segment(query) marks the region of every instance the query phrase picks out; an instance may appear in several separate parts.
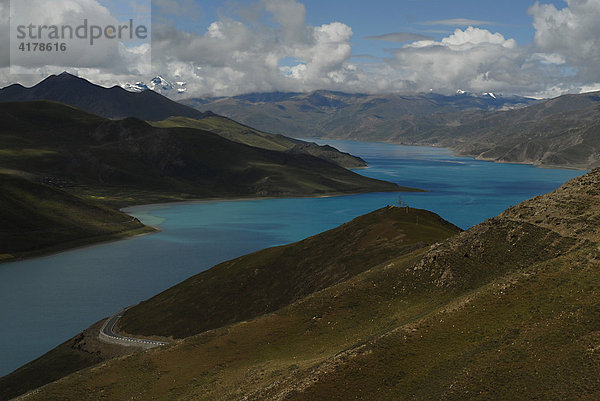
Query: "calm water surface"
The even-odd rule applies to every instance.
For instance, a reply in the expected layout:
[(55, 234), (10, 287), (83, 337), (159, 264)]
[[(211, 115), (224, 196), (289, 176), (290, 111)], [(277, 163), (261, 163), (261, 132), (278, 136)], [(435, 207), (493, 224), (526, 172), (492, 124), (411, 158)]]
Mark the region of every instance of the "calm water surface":
[[(84, 248), (46, 257), (0, 265), (0, 376), (41, 355), (95, 322), (129, 305), (134, 304), (222, 261), (270, 246), (289, 243), (334, 227), (362, 214), (398, 201), (398, 195), (376, 193), (330, 198), (308, 199), (281, 199), (250, 201), (230, 201), (144, 206), (132, 208), (127, 211), (146, 223), (160, 227), (163, 231), (158, 234)], [(369, 163), (370, 169), (360, 170), (361, 174), (428, 190), (427, 194), (401, 194), (403, 200), (413, 207), (430, 209), (463, 228), (467, 228), (499, 213), (508, 207), (535, 195), (551, 191), (566, 181), (584, 173), (579, 171), (534, 168), (526, 165), (498, 164), (457, 157), (444, 149), (327, 140), (335, 147), (362, 157)]]

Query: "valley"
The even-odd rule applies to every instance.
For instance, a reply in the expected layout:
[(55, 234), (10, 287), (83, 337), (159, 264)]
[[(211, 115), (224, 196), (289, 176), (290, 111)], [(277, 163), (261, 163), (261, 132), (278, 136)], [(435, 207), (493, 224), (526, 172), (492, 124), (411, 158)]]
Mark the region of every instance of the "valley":
[(600, 0), (457, 1), (408, 1), (194, 0), (65, 0), (28, 2), (0, 0), (0, 122), (0, 401), (431, 401), (600, 400), (600, 24)]
[[(40, 306), (52, 303), (57, 310), (43, 308), (46, 314), (56, 314), (61, 326), (46, 325), (48, 332), (54, 332), (54, 345), (74, 337), (40, 361), (8, 377), (18, 381), (30, 374), (40, 378), (48, 377), (45, 372), (63, 372), (65, 368), (74, 369), (98, 362), (97, 351), (104, 352), (104, 347), (88, 334), (85, 340), (74, 334), (105, 316), (111, 315), (125, 306), (147, 299), (212, 266), (233, 258), (275, 245), (291, 243), (337, 226), (356, 217), (387, 205), (398, 204), (398, 195), (393, 193), (376, 193), (330, 198), (270, 199), (258, 201), (249, 200), (157, 205), (126, 209), (144, 223), (159, 227), (162, 231), (157, 234), (65, 253), (48, 258), (21, 262), (2, 273), (0, 282), (9, 287), (21, 286), (25, 277), (40, 276), (51, 285), (61, 289), (61, 297), (53, 293), (25, 294), (11, 301), (21, 305), (10, 318), (24, 326), (44, 324), (39, 321)], [(371, 167), (361, 172), (380, 179), (405, 182), (425, 189), (429, 192), (402, 194), (402, 199), (410, 205), (421, 205), (466, 228), (495, 215), (508, 207), (534, 195), (550, 191), (568, 178), (581, 174), (575, 171), (538, 169), (527, 166), (489, 163), (466, 158), (458, 158), (439, 149), (406, 147), (386, 144), (333, 142), (334, 146), (344, 151), (361, 155)], [(362, 231), (375, 247), (362, 269), (390, 254), (410, 251), (411, 245), (402, 251), (402, 245), (377, 239), (379, 234), (392, 239), (394, 231), (384, 231), (385, 224), (379, 224), (376, 229)], [(338, 239), (327, 246), (320, 245), (321, 235), (306, 243), (329, 249), (338, 246), (343, 250), (347, 244), (344, 239), (358, 227), (350, 225), (338, 234)], [(319, 267), (317, 260), (327, 257), (327, 251), (323, 256), (308, 254), (306, 268)], [(290, 264), (302, 255), (303, 245), (297, 245), (293, 253), (288, 250)], [(312, 275), (297, 281), (325, 285), (331, 282), (311, 279)], [(39, 341), (29, 332), (23, 332), (21, 341)], [(69, 283), (59, 283), (51, 278), (69, 276)], [(337, 269), (349, 264), (342, 259), (334, 263)], [(195, 302), (197, 313), (203, 311), (202, 302)], [(261, 304), (243, 303), (246, 307), (261, 308)], [(52, 365), (64, 358), (74, 362)], [(105, 355), (112, 356), (117, 351), (108, 349)], [(81, 299), (76, 305), (70, 301), (74, 298)], [(100, 330), (101, 324), (86, 333)], [(37, 351), (40, 355), (53, 346)], [(23, 272), (23, 278), (16, 277), (16, 272)], [(283, 305), (270, 302), (271, 308)], [(222, 292), (223, 300), (232, 299)], [(430, 174), (433, 168), (441, 174)], [(287, 281), (295, 289), (295, 281)], [(9, 302), (0, 295), (0, 302)], [(150, 336), (158, 341), (163, 337)], [(91, 284), (82, 287), (82, 281)], [(283, 292), (293, 297), (291, 291)], [(359, 235), (355, 240), (362, 243)]]
[[(16, 201), (7, 197), (17, 181), (21, 181), (20, 195), (24, 200), (33, 197), (26, 207), (34, 208), (42, 202), (27, 191), (52, 193), (54, 198), (63, 196), (65, 204), (78, 202), (102, 209), (108, 215), (107, 207), (120, 208), (130, 205), (198, 199), (312, 196), (326, 196), (379, 191), (415, 191), (419, 190), (364, 177), (347, 169), (367, 167), (363, 160), (333, 148), (261, 132), (211, 113), (200, 113), (150, 91), (134, 94), (119, 88), (103, 88), (81, 78), (64, 73), (58, 76), (53, 75), (31, 88), (14, 85), (0, 90), (0, 116), (4, 122), (0, 131), (0, 168), (4, 178), (1, 183), (4, 197), (1, 201), (3, 219), (8, 219), (3, 229), (6, 239), (0, 247), (1, 262), (60, 249), (154, 231), (134, 221), (130, 223), (131, 230), (120, 227), (107, 228), (113, 223), (96, 221), (94, 231), (72, 230), (70, 234), (58, 235), (64, 224), (86, 223), (92, 216), (76, 216), (57, 209), (60, 202), (56, 202), (53, 212), (58, 216), (49, 216), (34, 225), (35, 230), (13, 221), (16, 215), (25, 213)], [(132, 116), (151, 119), (150, 115), (138, 114), (134, 109), (167, 119), (153, 125)], [(86, 104), (82, 99), (93, 100), (93, 104)], [(59, 222), (61, 214), (66, 221)]]
[[(374, 393), (397, 399), (459, 397), (469, 391), (494, 392), (497, 399), (511, 399), (530, 393), (484, 388), (460, 378), (465, 369), (486, 369), (520, 384), (527, 376), (513, 376), (510, 362), (491, 365), (489, 354), (512, 355), (516, 340), (530, 344), (536, 336), (552, 335), (543, 329), (523, 332), (517, 319), (489, 323), (462, 315), (466, 308), (494, 308), (494, 315), (518, 313), (542, 326), (572, 333), (571, 321), (549, 321), (536, 298), (522, 292), (506, 306), (495, 298), (511, 288), (518, 289), (533, 276), (540, 279), (540, 293), (564, 292), (571, 281), (553, 285), (553, 277), (567, 274), (565, 266), (581, 263), (581, 277), (572, 281), (574, 286), (594, 275), (597, 169), (546, 195), (542, 195), (580, 172), (495, 164), (454, 156), (439, 148), (430, 150), (434, 162), (427, 162), (419, 148), (362, 142), (331, 141), (312, 143), (256, 129), (210, 112), (174, 114), (152, 120), (101, 116), (63, 103), (36, 99), (50, 83), (106, 93), (86, 81), (62, 74), (23, 91), (32, 97), (26, 101), (0, 103), (3, 179), (4, 261), (107, 240), (163, 230), (158, 234), (4, 266), (47, 270), (74, 256), (89, 264), (95, 254), (102, 257), (76, 274), (69, 260), (69, 280), (81, 288), (67, 289), (55, 310), (66, 318), (80, 315), (79, 322), (65, 325), (54, 334), (92, 326), (0, 380), (0, 399), (9, 399), (34, 389), (22, 399), (95, 399), (101, 395), (117, 399), (149, 395), (164, 399), (340, 399)], [(545, 123), (559, 135), (575, 121), (595, 121), (594, 95), (531, 105), (532, 100), (489, 96), (455, 100), (432, 96), (410, 99), (413, 117), (432, 129), (412, 131), (411, 145), (472, 146), (463, 127), (493, 127), (507, 114), (513, 124)], [(569, 386), (561, 381), (582, 363), (594, 363), (576, 347), (566, 353), (574, 361), (559, 372), (549, 370), (559, 356), (548, 352), (546, 359), (533, 363), (539, 344), (521, 352), (527, 368), (545, 372), (545, 380), (536, 380), (538, 394), (551, 394), (560, 382), (566, 397), (585, 384), (587, 395), (597, 394), (590, 369)], [(110, 336), (160, 345), (151, 350), (108, 343), (98, 335), (108, 322), (95, 320), (131, 304), (121, 318), (110, 320)], [(246, 211), (265, 209), (272, 221), (242, 218), (228, 228), (224, 216), (213, 212), (237, 206)], [(302, 98), (321, 108), (347, 107), (333, 100), (341, 92)], [(94, 287), (101, 282), (91, 270), (114, 273), (104, 287), (86, 289), (80, 286), (86, 274)], [(593, 334), (593, 320), (577, 320), (582, 343)], [(65, 315), (65, 305), (81, 290), (90, 298)], [(293, 231), (277, 218), (277, 207), (283, 216), (294, 210), (292, 221), (303, 222)], [(589, 316), (591, 304), (567, 297), (578, 313)], [(137, 267), (131, 265), (131, 255), (137, 247), (146, 253)], [(321, 206), (303, 219), (301, 201)], [(114, 208), (153, 203), (127, 212), (140, 217), (130, 217)], [(58, 301), (50, 286), (32, 301), (41, 296)], [(589, 165), (567, 160), (556, 164), (581, 168)], [(456, 330), (466, 335), (439, 346)], [(571, 334), (551, 337), (563, 347)], [(192, 223), (204, 211), (212, 222)], [(477, 158), (509, 162), (515, 160), (481, 155)], [(436, 354), (430, 356), (421, 348), (430, 343)], [(566, 303), (554, 302), (561, 314), (568, 310)], [(448, 140), (449, 126), (457, 129), (453, 142)], [(448, 217), (457, 225), (425, 209), (423, 205)], [(567, 107), (571, 119), (555, 117)], [(170, 201), (206, 201), (170, 206)], [(587, 299), (594, 300), (594, 288), (586, 287)], [(382, 373), (362, 375), (363, 366)], [(106, 250), (117, 250), (113, 265)], [(524, 144), (522, 127), (514, 140)], [(566, 143), (556, 148), (573, 155)], [(421, 367), (409, 374), (406, 363)], [(101, 299), (112, 293), (111, 307)], [(347, 169), (369, 167), (360, 174)], [(280, 94), (285, 101), (299, 96)], [(474, 164), (479, 168), (461, 177)], [(521, 173), (522, 187), (513, 178)], [(123, 293), (134, 284), (138, 291)], [(527, 148), (525, 154), (541, 157)], [(346, 138), (355, 138), (349, 128)]]
[(600, 148), (597, 140), (600, 124), (600, 98), (598, 92), (561, 96), (554, 99), (536, 101), (528, 98), (506, 97), (463, 93), (452, 96), (429, 94), (383, 95), (366, 95), (321, 91), (308, 94), (282, 93), (248, 95), (226, 98), (190, 99), (182, 102), (201, 110), (211, 110), (261, 129), (275, 129), (284, 134), (307, 138), (324, 138), (387, 142), (408, 145), (438, 146), (452, 149), (458, 154), (497, 162), (524, 163), (545, 167), (585, 169), (593, 168), (600, 164)]

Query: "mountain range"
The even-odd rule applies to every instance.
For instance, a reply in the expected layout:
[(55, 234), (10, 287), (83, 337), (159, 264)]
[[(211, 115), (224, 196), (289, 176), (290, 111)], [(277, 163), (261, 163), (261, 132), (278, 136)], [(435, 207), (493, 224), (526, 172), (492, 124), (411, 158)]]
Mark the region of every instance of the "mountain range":
[(128, 310), (119, 326), (120, 333), (167, 340), (172, 344), (146, 351), (122, 350), (120, 354), (110, 345), (97, 341), (101, 322), (0, 381), (3, 399), (53, 381), (24, 396), (22, 400), (71, 399), (124, 399), (135, 398), (217, 400), (254, 400), (391, 399), (395, 400), (534, 399), (596, 399), (600, 395), (598, 315), (600, 270), (600, 170), (594, 170), (553, 192), (522, 203), (464, 232), (431, 213), (420, 209), (386, 207), (330, 231), (292, 245), (268, 249), (218, 265)]
[(137, 93), (130, 92), (118, 86), (107, 88), (93, 84), (88, 81), (65, 72), (59, 75), (52, 75), (31, 88), (27, 88), (19, 84), (13, 84), (0, 90), (0, 102), (20, 102), (40, 100), (48, 100), (64, 103), (110, 119), (118, 119), (133, 117), (148, 121), (156, 121), (163, 120), (172, 116), (183, 116), (193, 118), (203, 118), (206, 114), (173, 101), (152, 90), (147, 90)]
[(397, 126), (395, 134), (386, 139), (391, 141), (401, 143), (443, 146), (448, 147), (463, 155), (476, 157), (482, 159), (501, 162), (527, 163), (542, 166), (584, 169), (588, 169), (600, 166), (600, 92), (563, 96), (521, 109), (490, 113), (470, 112), (431, 116), (431, 118), (406, 119)]
[(370, 96), (321, 91), (308, 94), (280, 93), (247, 95), (228, 98), (190, 99), (183, 102), (200, 110), (209, 109), (258, 128), (271, 127), (284, 134), (307, 138), (326, 138), (389, 142), (408, 145), (444, 146), (462, 155), (500, 162), (527, 163), (542, 166), (587, 169), (600, 165), (600, 146), (598, 142), (600, 115), (600, 92), (561, 96), (554, 99), (538, 101), (532, 99), (485, 94), (475, 96), (465, 93), (449, 96), (431, 94)]
[(433, 93), (423, 94), (399, 94), (377, 95), (353, 94), (320, 90), (309, 93), (260, 93), (221, 98), (194, 98), (182, 100), (182, 103), (201, 110), (210, 110), (266, 132), (272, 131), (298, 138), (324, 137), (335, 138), (351, 138), (363, 140), (376, 139), (376, 134), (385, 133), (393, 127), (397, 119), (407, 115), (426, 116), (435, 113), (446, 113), (467, 110), (499, 110), (523, 107), (535, 103), (533, 99), (518, 97), (491, 96), (487, 94), (479, 95), (465, 93), (448, 96)]
[(0, 104), (0, 116), (3, 122), (0, 132), (3, 148), (0, 164), (3, 168), (27, 173), (72, 193), (87, 196), (101, 197), (104, 201), (119, 205), (153, 201), (215, 197), (264, 196), (300, 196), (371, 191), (392, 191), (400, 189), (397, 185), (367, 178), (328, 161), (305, 153), (283, 152), (255, 147), (231, 141), (211, 132), (192, 128), (158, 128), (138, 119), (111, 120), (59, 103), (44, 101)]
[[(45, 100), (60, 102), (109, 119), (121, 119), (127, 117), (132, 117), (152, 122), (161, 127), (201, 128), (215, 133), (235, 142), (270, 150), (301, 153), (320, 157), (346, 168), (366, 167), (366, 163), (359, 158), (340, 152), (335, 149), (289, 138), (279, 134), (269, 134), (209, 112), (203, 113), (175, 102), (147, 88), (133, 94), (118, 87), (105, 88), (65, 72), (57, 76), (52, 75), (29, 89), (17, 84), (0, 89), (0, 102), (19, 102)], [(156, 77), (157, 82), (163, 78)]]
[[(218, 197), (315, 196), (380, 191), (414, 190), (390, 183), (368, 178), (346, 169), (367, 166), (363, 160), (332, 148), (259, 131), (213, 113), (202, 113), (148, 90), (135, 94), (117, 87), (103, 88), (83, 79), (65, 73), (48, 78), (31, 88), (14, 85), (0, 90), (0, 144), (0, 182), (3, 193), (0, 197), (0, 220), (3, 226), (0, 250), (0, 262), (82, 244), (152, 231), (112, 208), (135, 204)], [(154, 120), (149, 123), (139, 118)]]
[(124, 89), (131, 92), (142, 92), (146, 90), (151, 90), (167, 97), (180, 97), (186, 94), (187, 88), (187, 83), (183, 81), (179, 81), (173, 82), (166, 79), (159, 75), (151, 79), (148, 83), (140, 81), (133, 84), (129, 83), (119, 85)]
[[(168, 343), (152, 349), (116, 345), (101, 340), (106, 320), (100, 321), (43, 356), (0, 379), (0, 400), (188, 399), (193, 400), (332, 400), (600, 399), (600, 169), (596, 169), (554, 191), (519, 204), (465, 232), (426, 209), (386, 206), (334, 229), (293, 244), (266, 249), (219, 264), (125, 311), (114, 329), (119, 335)], [(30, 89), (16, 85), (0, 90), (0, 223), (0, 260), (152, 230), (114, 208), (129, 204), (215, 197), (309, 196), (412, 189), (363, 177), (342, 166), (361, 166), (362, 161), (329, 147), (321, 147), (270, 132), (294, 132), (293, 136), (317, 136), (447, 146), (459, 152), (497, 161), (516, 161), (584, 168), (600, 160), (598, 133), (600, 93), (565, 96), (543, 102), (497, 95), (352, 95), (334, 92), (252, 94), (231, 98), (189, 100), (188, 105), (213, 108), (227, 118), (176, 103), (149, 89), (135, 94), (119, 88), (103, 88), (67, 74), (52, 76)]]

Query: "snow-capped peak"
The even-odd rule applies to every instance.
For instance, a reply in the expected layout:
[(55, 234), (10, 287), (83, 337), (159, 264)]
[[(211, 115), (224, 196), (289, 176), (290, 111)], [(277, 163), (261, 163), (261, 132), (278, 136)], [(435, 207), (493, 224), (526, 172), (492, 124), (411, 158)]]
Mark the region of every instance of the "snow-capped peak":
[(456, 92), (456, 94), (461, 95), (463, 95), (467, 93), (466, 91), (459, 89)]
[(142, 82), (136, 82), (135, 84), (127, 83), (119, 85), (124, 89), (131, 92), (141, 92), (148, 89), (148, 87)]
[(154, 89), (159, 88), (163, 90), (170, 90), (174, 88), (174, 84), (171, 82), (165, 79), (161, 76), (160, 75), (155, 77), (149, 82), (148, 87), (152, 90), (156, 90)]
[(483, 93), (483, 96), (489, 96), (493, 98), (493, 99), (497, 99), (497, 97), (494, 93), (488, 92), (487, 93)]
[(187, 90), (187, 83), (182, 81), (173, 82), (166, 79), (160, 75), (158, 75), (151, 79), (147, 84), (143, 82), (136, 82), (135, 84), (127, 83), (121, 85), (122, 88), (131, 92), (141, 92), (145, 90), (152, 90), (165, 96), (175, 96), (184, 94)]

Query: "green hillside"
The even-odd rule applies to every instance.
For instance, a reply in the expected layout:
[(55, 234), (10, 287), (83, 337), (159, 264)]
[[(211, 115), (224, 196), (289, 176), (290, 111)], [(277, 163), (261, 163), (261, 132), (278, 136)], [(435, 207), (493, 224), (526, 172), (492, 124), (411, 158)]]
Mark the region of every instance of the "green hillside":
[[(176, 286), (130, 310), (124, 320), (125, 331), (179, 337), (183, 337), (235, 322), (252, 318), (281, 308), (296, 300), (354, 276), (392, 257), (409, 253), (460, 232), (458, 228), (430, 212), (414, 209), (385, 208), (358, 218), (337, 228), (291, 245), (267, 249), (219, 265)], [(114, 346), (103, 344), (96, 339), (100, 325), (97, 324), (43, 356), (0, 380), (0, 399), (7, 399), (119, 354)], [(120, 353), (134, 352), (130, 349)]]
[[(215, 400), (357, 400), (572, 399), (596, 399), (600, 398), (599, 354), (600, 254), (600, 170), (595, 170), (554, 192), (523, 203), (490, 220), (439, 243), (407, 253), (397, 252), (359, 274), (350, 274), (324, 288), (271, 313), (201, 333), (164, 347), (105, 362), (93, 368), (83, 370), (24, 397), (25, 401), (57, 398), (79, 400), (132, 398)], [(184, 319), (173, 304), (174, 318), (183, 326), (193, 319)], [(246, 303), (256, 302), (256, 298), (246, 291)], [(189, 297), (182, 296), (189, 308), (195, 307)], [(391, 209), (392, 216), (402, 210)]]
[(123, 332), (140, 335), (182, 338), (239, 321), (253, 318), (279, 309), (310, 294), (344, 281), (394, 257), (409, 253), (458, 233), (459, 229), (431, 212), (415, 209), (408, 212), (398, 208), (387, 208), (358, 218), (337, 228), (294, 244), (263, 250), (216, 266), (127, 311), (119, 323)]
[(0, 128), (0, 167), (28, 173), (69, 192), (89, 197), (101, 198), (105, 202), (120, 206), (129, 204), (216, 197), (297, 196), (309, 196), (401, 190), (396, 184), (366, 178), (325, 160), (310, 155), (261, 149), (230, 141), (211, 132), (189, 128), (155, 128), (142, 121), (131, 118), (123, 120), (108, 120), (59, 103), (43, 102), (0, 103), (0, 114), (3, 124)]
[(291, 152), (307, 154), (326, 159), (339, 165), (346, 168), (358, 168), (367, 166), (363, 160), (349, 154), (340, 152), (329, 146), (322, 146), (294, 139), (281, 135), (265, 133), (240, 124), (230, 119), (216, 115), (200, 119), (195, 119), (183, 117), (171, 117), (167, 120), (150, 123), (154, 126), (164, 128), (171, 128), (178, 127), (199, 129), (212, 132), (232, 141), (264, 149), (286, 152)]
[(142, 233), (155, 231), (144, 226), (137, 220), (123, 213), (84, 200), (57, 189), (37, 183), (31, 182), (22, 177), (0, 173), (0, 261), (9, 261), (13, 259), (103, 240), (109, 240)]
[(182, 127), (199, 129), (216, 133), (230, 140), (265, 149), (284, 151), (292, 147), (293, 140), (281, 135), (277, 135), (267, 134), (240, 124), (227, 118), (218, 116), (213, 116), (201, 119), (195, 119), (183, 117), (171, 117), (165, 120), (151, 123), (155, 127), (167, 128)]

